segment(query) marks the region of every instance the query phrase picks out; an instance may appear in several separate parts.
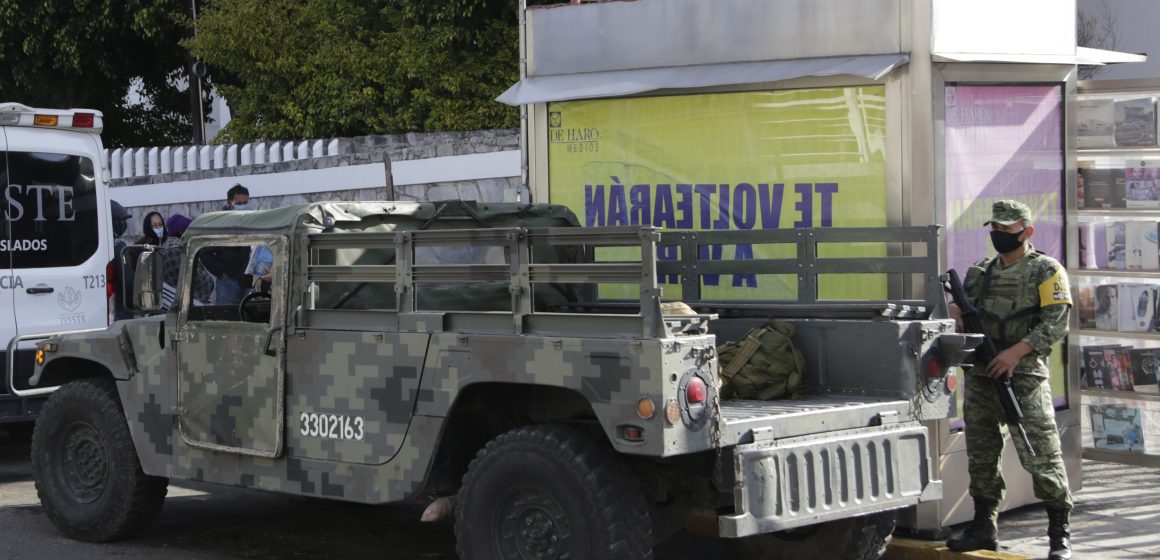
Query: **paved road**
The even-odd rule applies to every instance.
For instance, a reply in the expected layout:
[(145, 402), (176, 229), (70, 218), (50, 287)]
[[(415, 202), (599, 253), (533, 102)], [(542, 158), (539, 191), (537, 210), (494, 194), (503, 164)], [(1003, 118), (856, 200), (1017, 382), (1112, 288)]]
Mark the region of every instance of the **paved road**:
[[(454, 538), (451, 523), (419, 523), (420, 506), (365, 506), (202, 485), (172, 484), (160, 518), (143, 535), (127, 541), (95, 545), (69, 540), (59, 535), (40, 507), (30, 473), (27, 438), (12, 438), (0, 431), (0, 524), (4, 536), (0, 540), (0, 558), (7, 560), (151, 559), (206, 560), (246, 558), (253, 560), (312, 559), (455, 559)], [(716, 545), (684, 536), (658, 550), (657, 560), (680, 560), (722, 557)]]

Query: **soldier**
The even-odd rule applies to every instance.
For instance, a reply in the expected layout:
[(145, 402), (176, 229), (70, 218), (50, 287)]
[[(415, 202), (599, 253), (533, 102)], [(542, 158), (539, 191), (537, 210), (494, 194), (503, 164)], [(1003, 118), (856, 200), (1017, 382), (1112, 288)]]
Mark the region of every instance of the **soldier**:
[[(984, 549), (996, 550), (998, 545), (997, 517), (1005, 486), (999, 468), (1004, 441), (1000, 428), (1006, 420), (994, 386), (986, 377), (1010, 376), (1024, 413), (1024, 425), (1035, 454), (1029, 454), (1021, 438), (1013, 438), (1023, 468), (1032, 475), (1035, 496), (1045, 504), (1049, 518), (1050, 560), (1071, 559), (1069, 517), (1072, 505), (1051, 396), (1047, 358), (1053, 345), (1068, 332), (1068, 315), (1072, 304), (1066, 271), (1056, 260), (1035, 250), (1029, 242), (1035, 231), (1029, 207), (1017, 201), (1003, 200), (993, 203), (990, 238), (998, 254), (969, 268), (963, 285), (980, 310), (1000, 353), (989, 364), (977, 364), (969, 370), (965, 391), (964, 414), (971, 496), (974, 502), (974, 519), (962, 533), (948, 540), (947, 547), (956, 552)], [(952, 304), (950, 314), (958, 320), (959, 309)]]

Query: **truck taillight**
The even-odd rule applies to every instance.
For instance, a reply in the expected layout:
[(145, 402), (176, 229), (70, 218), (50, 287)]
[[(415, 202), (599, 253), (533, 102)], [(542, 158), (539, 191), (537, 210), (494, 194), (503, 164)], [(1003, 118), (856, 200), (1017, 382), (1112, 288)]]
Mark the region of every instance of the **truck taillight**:
[(705, 402), (707, 395), (707, 388), (704, 381), (697, 377), (693, 377), (689, 381), (686, 387), (686, 399), (689, 404), (697, 404)]
[(929, 378), (942, 378), (945, 369), (936, 351), (932, 353), (925, 358), (923, 366), (925, 375)]
[(107, 263), (105, 276), (107, 311), (107, 324), (112, 324), (115, 318), (115, 303), (116, 291), (115, 286), (116, 282), (115, 271), (115, 260), (112, 260)]
[(57, 126), (58, 122), (58, 117), (55, 115), (35, 115), (34, 117), (33, 124), (37, 126)]
[(83, 128), (92, 128), (94, 124), (94, 114), (90, 113), (77, 113), (73, 115), (72, 122), (72, 127)]

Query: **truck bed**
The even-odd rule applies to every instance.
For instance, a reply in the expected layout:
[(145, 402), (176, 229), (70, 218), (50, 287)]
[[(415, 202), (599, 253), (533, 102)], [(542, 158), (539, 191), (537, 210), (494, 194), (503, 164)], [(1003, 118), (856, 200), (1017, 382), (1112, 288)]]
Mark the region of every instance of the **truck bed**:
[[(757, 439), (783, 439), (823, 433), (882, 425), (909, 419), (911, 402), (892, 398), (859, 396), (823, 395), (809, 395), (801, 400), (757, 401), (739, 400), (733, 401), (721, 400), (722, 444), (741, 444), (752, 443), (755, 438), (754, 429), (759, 431)], [(770, 433), (760, 433), (766, 430)]]

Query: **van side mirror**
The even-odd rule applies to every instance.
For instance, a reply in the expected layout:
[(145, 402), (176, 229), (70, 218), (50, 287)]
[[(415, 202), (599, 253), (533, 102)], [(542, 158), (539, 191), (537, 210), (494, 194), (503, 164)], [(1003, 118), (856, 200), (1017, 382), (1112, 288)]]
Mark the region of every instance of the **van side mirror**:
[(164, 311), (163, 300), (162, 260), (160, 253), (150, 248), (144, 248), (138, 256), (133, 279), (133, 297), (125, 303), (132, 312), (146, 314)]

